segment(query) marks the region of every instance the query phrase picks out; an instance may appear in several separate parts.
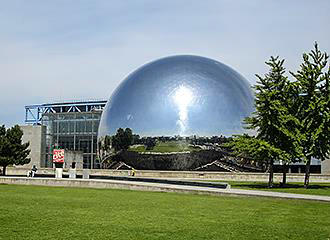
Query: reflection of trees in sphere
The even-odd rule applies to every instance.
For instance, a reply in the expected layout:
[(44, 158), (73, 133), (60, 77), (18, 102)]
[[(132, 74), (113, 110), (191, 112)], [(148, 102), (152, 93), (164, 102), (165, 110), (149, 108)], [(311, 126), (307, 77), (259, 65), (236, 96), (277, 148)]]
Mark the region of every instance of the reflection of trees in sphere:
[(131, 128), (134, 134), (142, 136), (172, 136), (176, 135), (187, 136), (195, 135), (199, 136), (230, 135), (243, 132), (242, 120), (253, 111), (253, 98), (247, 82), (244, 78), (231, 68), (219, 62), (207, 58), (185, 55), (165, 58), (146, 64), (128, 76), (115, 91), (108, 102), (103, 112), (99, 130), (99, 136), (114, 135), (118, 128)]

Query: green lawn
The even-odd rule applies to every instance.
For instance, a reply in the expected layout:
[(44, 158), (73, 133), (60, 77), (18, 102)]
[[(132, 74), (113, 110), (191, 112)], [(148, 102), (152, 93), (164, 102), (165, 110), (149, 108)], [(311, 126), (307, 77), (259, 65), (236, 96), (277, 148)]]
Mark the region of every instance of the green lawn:
[(124, 190), (89, 189), (7, 185), (0, 185), (0, 239), (133, 239), (185, 239), (189, 240), (214, 239), (322, 239), (326, 240), (330, 238), (330, 204), (322, 202), (298, 200), (288, 200), (248, 197), (220, 197), (201, 195), (166, 193), (144, 192)]
[(162, 152), (160, 153), (172, 152), (197, 151), (201, 150), (200, 149), (200, 148), (189, 146), (189, 144), (183, 141), (179, 142), (180, 141), (169, 141), (167, 142), (157, 142), (156, 146), (152, 149), (151, 150), (147, 150), (146, 151), (145, 146), (130, 147), (129, 151), (144, 152)]
[(248, 189), (253, 190), (260, 190), (271, 191), (280, 192), (293, 193), (304, 194), (321, 195), (330, 196), (330, 183), (310, 183), (310, 187), (306, 190), (303, 186), (303, 183), (288, 183), (285, 187), (281, 187), (280, 188), (279, 183), (275, 183), (274, 187), (272, 188), (268, 188), (267, 186), (267, 182), (247, 182), (223, 181), (219, 181), (222, 182), (226, 182), (230, 184), (232, 188)]

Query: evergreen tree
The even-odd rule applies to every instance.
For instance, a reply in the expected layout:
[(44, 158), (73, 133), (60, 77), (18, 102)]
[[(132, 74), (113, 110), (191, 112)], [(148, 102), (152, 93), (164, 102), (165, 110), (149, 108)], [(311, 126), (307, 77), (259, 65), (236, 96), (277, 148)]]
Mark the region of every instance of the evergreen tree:
[(282, 161), (283, 167), (283, 179), (282, 183), (285, 184), (286, 178), (287, 164), (295, 161), (301, 157), (302, 148), (300, 147), (298, 126), (299, 122), (294, 115), (295, 111), (294, 91), (295, 85), (290, 83), (288, 79), (285, 75), (284, 60), (279, 59), (279, 57), (271, 57), (266, 64), (270, 67), (270, 71), (263, 76), (256, 75), (258, 79), (257, 83), (254, 87), (256, 100), (255, 104), (256, 110), (252, 115), (244, 120), (246, 124), (246, 128), (255, 130), (257, 132), (256, 137), (241, 136), (234, 139), (233, 144), (236, 154), (240, 150), (244, 152), (248, 157), (258, 161), (260, 166), (262, 160), (266, 164), (269, 172), (269, 187), (273, 186), (273, 166), (274, 162)]
[[(292, 88), (293, 88), (288, 79), (285, 75), (284, 60), (279, 59), (279, 57), (271, 57), (269, 61), (265, 63), (270, 67), (269, 72), (262, 77), (258, 75), (256, 75), (258, 79), (257, 84), (253, 87), (256, 91), (256, 104), (255, 102), (256, 110), (252, 115), (244, 120), (248, 128), (253, 129), (257, 131), (257, 139), (265, 141), (271, 148), (280, 150), (283, 154), (271, 154), (272, 158), (269, 162), (270, 175), (273, 175), (272, 171), (274, 162), (277, 161), (281, 161), (283, 165), (283, 182), (285, 185), (286, 177), (286, 166), (289, 162), (294, 161), (301, 156), (301, 149), (299, 140), (298, 121), (293, 114), (297, 110), (294, 109)], [(270, 183), (274, 180), (270, 179)]]
[(300, 123), (300, 140), (306, 166), (304, 186), (307, 188), (309, 184), (310, 168), (312, 157), (323, 160), (329, 155), (330, 147), (329, 139), (330, 137), (330, 127), (329, 118), (330, 112), (329, 89), (329, 80), (330, 72), (329, 65), (326, 71), (329, 56), (318, 49), (317, 43), (315, 43), (314, 50), (307, 54), (303, 54), (303, 61), (297, 73), (291, 73), (296, 80), (295, 84), (297, 89), (296, 118), (298, 118)]
[(30, 158), (27, 158), (30, 152), (29, 148), (29, 143), (22, 143), (22, 139), (23, 133), (18, 124), (11, 128), (6, 129), (4, 125), (0, 127), (0, 164), (3, 168), (3, 175), (5, 175), (7, 166), (12, 165), (22, 165), (26, 164), (30, 162)]

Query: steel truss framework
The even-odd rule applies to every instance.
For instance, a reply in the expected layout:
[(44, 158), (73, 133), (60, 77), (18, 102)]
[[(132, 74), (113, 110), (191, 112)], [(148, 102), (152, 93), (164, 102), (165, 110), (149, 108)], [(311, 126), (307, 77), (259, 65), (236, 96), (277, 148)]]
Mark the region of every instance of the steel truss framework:
[(67, 102), (55, 103), (45, 104), (29, 105), (25, 106), (25, 123), (32, 125), (40, 125), (44, 114), (49, 113), (60, 113), (81, 112), (85, 112), (102, 111), (102, 110), (107, 102), (106, 100), (92, 100), (88, 101)]

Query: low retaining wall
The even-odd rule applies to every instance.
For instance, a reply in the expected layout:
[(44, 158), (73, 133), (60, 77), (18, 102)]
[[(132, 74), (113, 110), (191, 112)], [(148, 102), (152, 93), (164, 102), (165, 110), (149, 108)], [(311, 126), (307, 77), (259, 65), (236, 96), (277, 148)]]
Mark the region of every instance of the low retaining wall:
[[(240, 173), (218, 172), (211, 172), (189, 171), (165, 171), (143, 170), (135, 170), (135, 177), (168, 178), (196, 179), (224, 180), (225, 181), (268, 181), (268, 173)], [(92, 176), (129, 176), (131, 172), (128, 170), (113, 170), (95, 169), (91, 169), (88, 173)], [(310, 182), (330, 182), (330, 174), (326, 175), (322, 174), (311, 174), (310, 178)], [(13, 167), (7, 169), (7, 175), (27, 176), (25, 175), (31, 169), (17, 168), (11, 168)], [(304, 174), (293, 173), (289, 174), (288, 172), (287, 177), (287, 182), (304, 182)], [(37, 174), (48, 175), (55, 175), (55, 169), (48, 168), (44, 168), (38, 170)], [(282, 181), (282, 174), (278, 173), (274, 173), (274, 181), (278, 182)], [(68, 175), (68, 169), (64, 169), (63, 175)], [(82, 175), (82, 170), (77, 170), (77, 175)]]

